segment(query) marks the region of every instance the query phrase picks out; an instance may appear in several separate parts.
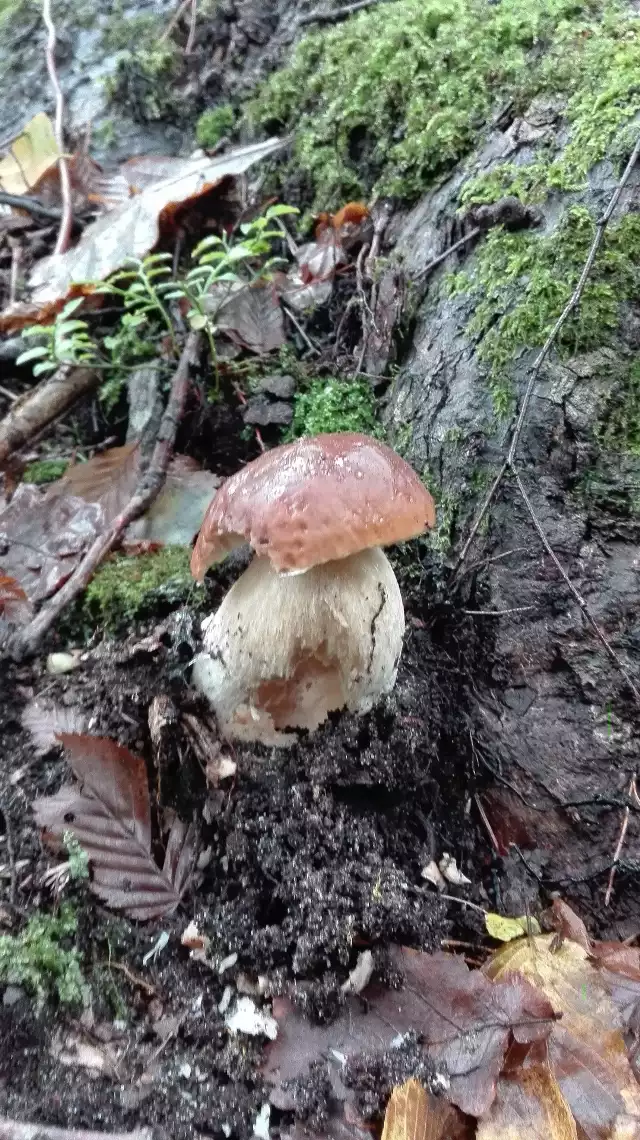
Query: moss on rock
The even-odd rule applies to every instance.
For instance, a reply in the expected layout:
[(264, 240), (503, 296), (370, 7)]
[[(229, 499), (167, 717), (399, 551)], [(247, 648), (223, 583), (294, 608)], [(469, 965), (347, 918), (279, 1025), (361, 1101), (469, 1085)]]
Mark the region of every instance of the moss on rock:
[(228, 104), (205, 110), (198, 120), (196, 126), (196, 141), (204, 150), (212, 149), (226, 136), (233, 130), (235, 119), (235, 110)]
[(366, 380), (342, 381), (330, 377), (313, 379), (294, 399), (294, 416), (287, 438), (348, 431), (363, 433), (378, 437), (382, 437), (383, 431), (378, 419), (375, 398), (370, 386)]
[(40, 485), (54, 482), (63, 476), (69, 464), (67, 460), (57, 459), (42, 459), (34, 462), (28, 465), (23, 473), (22, 480), (25, 483)]
[(190, 547), (168, 546), (157, 552), (132, 557), (117, 555), (109, 560), (99, 569), (89, 585), (81, 602), (82, 617), (85, 623), (99, 623), (106, 631), (116, 632), (124, 628), (137, 618), (147, 615), (157, 607), (171, 607), (184, 603), (194, 585), (189, 566), (191, 553)]
[[(636, 49), (631, 20), (615, 0), (503, 0), (499, 5), (483, 0), (396, 0), (357, 15), (341, 25), (307, 35), (298, 45), (289, 64), (268, 79), (248, 110), (252, 123), (297, 130), (293, 164), (311, 178), (317, 207), (337, 206), (344, 198), (369, 192), (414, 197), (471, 151), (483, 126), (501, 102), (511, 101), (518, 114), (541, 92), (564, 92), (570, 100), (569, 113), (577, 123), (575, 147), (567, 157), (567, 172), (583, 155), (591, 162), (607, 147), (606, 141), (631, 114), (628, 104)], [(598, 79), (593, 99), (587, 90), (595, 75)], [(613, 79), (600, 70), (616, 65)]]
[[(501, 417), (511, 412), (513, 392), (509, 375), (512, 364), (521, 350), (541, 346), (576, 286), (595, 233), (595, 219), (586, 207), (574, 206), (567, 210), (554, 233), (540, 236), (529, 232), (507, 233), (499, 228), (490, 232), (479, 248), (470, 269), (450, 276), (447, 285), (451, 294), (465, 293), (476, 303), (467, 332), (477, 340), (476, 356), (485, 366), (497, 416)], [(605, 232), (604, 241), (590, 275), (578, 310), (568, 319), (557, 340), (559, 357), (575, 356), (610, 343), (619, 327), (621, 303), (636, 297), (640, 283), (640, 215), (628, 214)]]

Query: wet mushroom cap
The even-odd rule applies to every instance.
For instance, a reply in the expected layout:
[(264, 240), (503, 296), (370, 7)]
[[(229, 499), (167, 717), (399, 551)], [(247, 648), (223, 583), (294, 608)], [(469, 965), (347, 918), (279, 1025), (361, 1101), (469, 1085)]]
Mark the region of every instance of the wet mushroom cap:
[(259, 556), (268, 556), (277, 571), (303, 571), (326, 562), (341, 559), (370, 547), (389, 545), (415, 537), (435, 525), (435, 504), (413, 469), (393, 450), (373, 438), (355, 433), (336, 433), (304, 438), (268, 451), (225, 481), (208, 507), (193, 553), (190, 567), (195, 578), (201, 581), (209, 566), (225, 557), (235, 547), (248, 541)]

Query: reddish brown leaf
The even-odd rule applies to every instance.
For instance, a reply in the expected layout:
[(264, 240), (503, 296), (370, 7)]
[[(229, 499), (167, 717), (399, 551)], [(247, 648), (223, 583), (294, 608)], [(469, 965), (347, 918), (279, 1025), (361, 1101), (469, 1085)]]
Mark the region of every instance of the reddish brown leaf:
[(109, 739), (62, 733), (57, 736), (64, 749), (80, 786), (64, 786), (56, 795), (37, 800), (33, 806), (38, 824), (58, 839), (69, 829), (89, 856), (92, 871), (91, 888), (109, 905), (136, 919), (144, 920), (164, 916), (176, 908), (189, 879), (195, 855), (196, 832), (176, 819), (169, 835), (163, 869), (159, 868), (151, 854), (150, 799), (145, 765), (142, 759)]
[(8, 552), (3, 557), (4, 569), (16, 579), (31, 601), (42, 600), (57, 590), (70, 575), (87, 547), (102, 530), (104, 516), (100, 506), (75, 497), (60, 495), (55, 496), (35, 486), (23, 484), (18, 487), (11, 501), (0, 514), (0, 537)]
[(218, 311), (215, 318), (216, 325), (235, 342), (257, 354), (266, 354), (280, 347), (285, 341), (283, 317), (275, 287), (272, 283), (264, 283), (242, 288), (234, 292)]
[(85, 462), (76, 464), (68, 469), (62, 478), (51, 486), (47, 498), (52, 501), (61, 495), (78, 497), (90, 503), (100, 504), (103, 512), (105, 523), (112, 521), (124, 508), (132, 495), (139, 477), (139, 444), (135, 441), (120, 447), (107, 449)]
[(433, 955), (397, 948), (393, 954), (405, 977), (404, 989), (392, 991), (369, 985), (363, 992), (368, 1012), (356, 997), (349, 999), (345, 1013), (331, 1026), (312, 1026), (283, 998), (274, 1002), (273, 1013), (279, 1023), (279, 1036), (269, 1050), (265, 1072), (275, 1086), (272, 1101), (278, 1108), (293, 1108), (285, 1082), (302, 1075), (311, 1061), (336, 1055), (348, 1058), (359, 1052), (388, 1048), (397, 1036), (413, 1031), (422, 1038), (428, 1058), (450, 1078), (446, 1098), (467, 1114), (478, 1116), (487, 1111), (495, 1094), (495, 1087), (511, 1037), (525, 1043), (547, 1038), (554, 1023), (553, 1010), (547, 998), (520, 976), (510, 976), (497, 984), (491, 983), (478, 971), (471, 972), (462, 959), (438, 953)]
[(15, 578), (7, 575), (0, 571), (0, 611), (4, 610), (7, 605), (13, 602), (27, 600), (26, 594)]
[(547, 915), (551, 925), (563, 938), (567, 938), (581, 946), (587, 953), (591, 953), (591, 941), (585, 925), (575, 912), (562, 899), (555, 899)]
[(279, 139), (270, 139), (263, 142), (239, 148), (217, 158), (175, 159), (166, 158), (138, 160), (137, 177), (140, 186), (144, 164), (156, 163), (156, 177), (121, 205), (102, 216), (85, 229), (77, 245), (65, 253), (45, 258), (37, 263), (30, 280), (33, 291), (32, 301), (38, 305), (66, 298), (75, 283), (102, 281), (120, 268), (127, 258), (145, 256), (158, 241), (162, 227), (168, 223), (176, 210), (217, 186), (224, 179), (241, 175), (254, 163), (275, 153), (285, 144)]

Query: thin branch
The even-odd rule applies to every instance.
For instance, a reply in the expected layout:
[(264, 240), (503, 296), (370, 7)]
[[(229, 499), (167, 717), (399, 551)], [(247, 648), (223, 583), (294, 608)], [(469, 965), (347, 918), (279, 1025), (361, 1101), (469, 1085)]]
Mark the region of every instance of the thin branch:
[(55, 61), (56, 31), (51, 14), (51, 0), (43, 0), (43, 18), (48, 34), (47, 44), (45, 49), (47, 68), (56, 103), (54, 131), (58, 152), (58, 159), (62, 204), (62, 216), (54, 254), (62, 254), (68, 247), (73, 223), (70, 174), (64, 147), (63, 127), (64, 105), (64, 98), (57, 74)]
[(349, 17), (353, 14), (373, 6), (378, 3), (385, 2), (387, 0), (357, 0), (354, 3), (338, 8), (331, 10), (325, 10), (318, 9), (300, 17), (298, 21), (299, 26), (315, 22), (320, 23), (327, 23), (338, 22)]
[(2, 804), (0, 804), (0, 812), (3, 817), (5, 825), (5, 838), (9, 867), (10, 876), (9, 899), (11, 906), (15, 905), (16, 898), (17, 882), (15, 854), (15, 850), (13, 840), (13, 832), (11, 819), (7, 808)]
[(20, 656), (35, 652), (44, 637), (63, 610), (85, 589), (99, 565), (121, 538), (128, 525), (147, 511), (163, 486), (168, 466), (171, 459), (177, 430), (183, 411), (189, 386), (189, 371), (191, 363), (196, 359), (201, 341), (200, 332), (191, 332), (188, 337), (176, 370), (150, 462), (129, 502), (104, 533), (95, 540), (69, 579), (25, 628), (16, 635), (10, 647), (13, 655)]
[(6, 205), (25, 211), (32, 214), (37, 218), (60, 222), (62, 218), (62, 211), (58, 208), (46, 206), (33, 196), (12, 194), (4, 191), (0, 191), (0, 204)]
[(517, 470), (514, 468), (512, 472), (521, 495), (536, 530), (546, 551), (549, 555), (574, 599), (583, 613), (589, 624), (606, 651), (617, 667), (640, 706), (640, 690), (633, 681), (625, 666), (590, 611), (585, 600), (572, 582), (554, 551), (536, 514)]
[(191, 0), (190, 23), (188, 37), (184, 53), (186, 56), (190, 55), (194, 45), (196, 28), (197, 14), (197, 6), (198, 0)]
[(457, 578), (458, 572), (483, 521), (498, 489), (508, 469), (513, 469), (519, 440), (526, 418), (533, 393), (540, 371), (566, 321), (579, 304), (596, 257), (602, 243), (607, 225), (636, 164), (640, 155), (640, 135), (639, 135), (624, 171), (613, 192), (607, 208), (597, 223), (596, 232), (581, 275), (574, 291), (548, 336), (534, 363), (512, 435), (507, 455), (481, 507), (453, 571), (453, 581)]
[(480, 227), (476, 227), (459, 239), (428, 263), (426, 267), (413, 277), (414, 282), (419, 281), (430, 274), (433, 270), (450, 256), (454, 252), (480, 235), (482, 231)]
[(532, 605), (510, 608), (491, 610), (473, 610), (465, 609), (461, 612), (468, 616), (486, 616), (490, 617), (505, 616), (513, 614), (517, 614), (530, 611), (538, 607)]
[(477, 515), (470, 532), (452, 572), (451, 584), (455, 583), (462, 565), (496, 494), (507, 472), (512, 475), (543, 545), (592, 629), (623, 677), (636, 701), (640, 704), (640, 689), (632, 679), (621, 659), (591, 613), (584, 599), (571, 581), (552, 548), (527, 494), (516, 466), (517, 449), (532, 397), (542, 366), (549, 355), (558, 336), (572, 312), (579, 306), (591, 271), (603, 241), (605, 231), (640, 155), (640, 138), (639, 134), (623, 173), (612, 194), (606, 209), (597, 222), (594, 237), (576, 287), (550, 332), (534, 363), (511, 437), (507, 454)]
[(21, 447), (95, 385), (97, 379), (94, 370), (64, 365), (51, 376), (30, 392), (26, 398), (18, 403), (13, 408), (0, 423), (0, 466), (16, 450)]
[(105, 1132), (81, 1129), (71, 1129), (54, 1127), (40, 1122), (36, 1123), (27, 1123), (6, 1119), (0, 1119), (0, 1140), (152, 1140), (153, 1133), (151, 1128), (144, 1128), (129, 1132)]
[[(630, 817), (630, 808), (628, 804), (623, 814), (623, 818), (620, 832), (613, 858), (613, 863), (610, 872), (604, 903), (605, 907), (609, 906), (613, 890), (616, 868), (619, 861), (627, 831)], [(636, 777), (634, 776), (631, 780), (629, 787), (629, 796), (637, 795), (636, 788)]]

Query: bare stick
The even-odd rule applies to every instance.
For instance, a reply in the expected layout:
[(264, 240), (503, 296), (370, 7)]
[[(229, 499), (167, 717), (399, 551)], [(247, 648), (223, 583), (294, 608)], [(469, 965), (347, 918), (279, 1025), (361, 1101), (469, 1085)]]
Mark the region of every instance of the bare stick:
[(8, 205), (29, 212), (38, 218), (60, 222), (62, 218), (62, 211), (57, 208), (47, 206), (37, 199), (27, 195), (12, 194), (4, 191), (0, 191), (0, 204)]
[(357, 0), (353, 3), (333, 10), (316, 10), (299, 18), (298, 24), (302, 25), (314, 22), (323, 23), (337, 22), (348, 17), (357, 12), (370, 7), (386, 0)]
[(20, 656), (35, 652), (43, 638), (60, 614), (84, 589), (100, 564), (122, 536), (127, 526), (147, 510), (162, 488), (172, 454), (178, 425), (183, 412), (189, 385), (189, 367), (196, 357), (201, 341), (200, 332), (190, 332), (176, 370), (150, 462), (135, 492), (125, 507), (109, 526), (105, 533), (96, 538), (82, 560), (66, 583), (27, 626), (15, 636), (10, 646), (12, 654)]
[(639, 705), (640, 703), (640, 690), (633, 681), (622, 661), (591, 613), (585, 600), (572, 582), (553, 549), (537, 516), (517, 470), (513, 469), (513, 474), (523, 500), (542, 543), (569, 590), (594, 632), (622, 675)]
[(62, 205), (62, 215), (54, 254), (63, 253), (68, 248), (72, 226), (72, 210), (71, 185), (68, 165), (64, 150), (63, 126), (64, 98), (57, 74), (55, 60), (56, 32), (51, 13), (51, 0), (43, 0), (43, 18), (48, 34), (47, 44), (45, 49), (47, 68), (56, 103), (54, 130), (58, 152), (58, 163), (60, 178)]
[(595, 235), (579, 280), (574, 291), (548, 336), (534, 364), (511, 438), (507, 456), (500, 469), (480, 509), (454, 568), (452, 578), (455, 582), (459, 570), (486, 515), (497, 491), (508, 469), (513, 469), (519, 440), (526, 418), (533, 393), (540, 371), (552, 348), (558, 335), (572, 312), (578, 307), (590, 273), (603, 240), (606, 228), (640, 155), (640, 135), (639, 135), (624, 171), (614, 190), (606, 210), (597, 223)]
[(12, 825), (11, 819), (8, 810), (4, 805), (0, 804), (0, 812), (4, 818), (5, 826), (5, 840), (6, 844), (10, 875), (9, 901), (12, 906), (15, 905), (16, 898), (17, 882), (15, 854)]
[(182, 0), (160, 37), (158, 42), (162, 43), (168, 38), (186, 10), (189, 4), (193, 0)]
[[(614, 854), (604, 901), (605, 908), (609, 906), (611, 897), (613, 890), (616, 868), (619, 860), (628, 827), (630, 815), (630, 807), (627, 806), (623, 814), (623, 819), (619, 837)], [(629, 796), (636, 795), (636, 777), (634, 776), (631, 780), (629, 787)]]
[(0, 423), (0, 464), (4, 463), (11, 453), (19, 448), (79, 398), (91, 389), (96, 382), (96, 375), (90, 370), (64, 365), (32, 391), (24, 400), (20, 400)]
[(187, 42), (185, 48), (185, 55), (189, 56), (193, 48), (195, 37), (197, 14), (197, 0), (191, 0), (190, 24)]
[(480, 227), (476, 227), (455, 242), (436, 257), (422, 270), (412, 279), (418, 281), (427, 276), (440, 264), (450, 256), (454, 252), (480, 235), (482, 231)]
[(90, 1130), (60, 1128), (41, 1123), (26, 1123), (5, 1119), (0, 1119), (0, 1140), (152, 1140), (153, 1133), (151, 1128), (144, 1128), (129, 1132), (110, 1133)]

